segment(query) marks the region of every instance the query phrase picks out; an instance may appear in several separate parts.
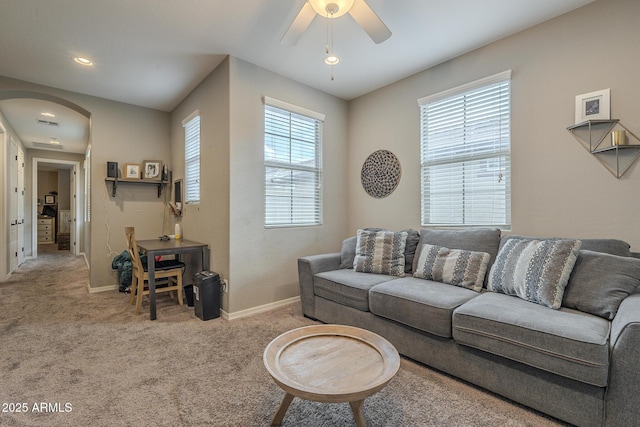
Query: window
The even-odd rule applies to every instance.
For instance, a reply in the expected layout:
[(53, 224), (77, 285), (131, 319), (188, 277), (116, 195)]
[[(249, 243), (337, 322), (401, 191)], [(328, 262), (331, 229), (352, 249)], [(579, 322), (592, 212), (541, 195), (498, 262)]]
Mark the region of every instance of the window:
[(264, 149), (265, 175), (265, 227), (318, 225), (322, 223), (321, 212), (321, 144), (324, 115), (300, 108), (265, 96), (265, 126)]
[(200, 202), (200, 114), (198, 109), (182, 122), (185, 130), (185, 182), (184, 203), (192, 204), (196, 204)]
[(420, 107), (421, 133), (421, 179), (422, 189), (421, 218), (423, 226), (494, 226), (509, 229), (510, 220), (510, 70), (451, 90), (417, 100)]

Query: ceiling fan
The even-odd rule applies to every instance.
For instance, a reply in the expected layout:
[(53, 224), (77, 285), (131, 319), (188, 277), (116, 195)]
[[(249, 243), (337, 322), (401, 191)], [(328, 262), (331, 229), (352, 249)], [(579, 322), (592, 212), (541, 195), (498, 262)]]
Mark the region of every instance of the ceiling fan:
[(378, 44), (384, 41), (391, 36), (391, 32), (382, 21), (364, 0), (307, 0), (294, 20), (282, 38), (280, 42), (290, 45), (295, 45), (316, 15), (324, 17), (329, 17), (336, 18), (348, 13), (352, 16), (355, 21), (364, 29), (374, 42)]

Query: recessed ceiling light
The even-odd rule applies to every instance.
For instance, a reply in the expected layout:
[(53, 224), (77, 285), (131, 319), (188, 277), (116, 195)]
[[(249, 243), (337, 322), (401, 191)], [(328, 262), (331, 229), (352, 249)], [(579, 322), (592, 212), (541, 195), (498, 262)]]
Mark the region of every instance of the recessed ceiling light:
[(47, 112), (42, 112), (41, 115), (47, 117), (55, 117), (55, 114), (54, 114)]
[(60, 144), (60, 142), (55, 138), (51, 138), (49, 142), (51, 144)]
[(93, 62), (90, 60), (86, 58), (82, 57), (74, 57), (73, 60), (77, 63), (84, 66), (93, 66)]

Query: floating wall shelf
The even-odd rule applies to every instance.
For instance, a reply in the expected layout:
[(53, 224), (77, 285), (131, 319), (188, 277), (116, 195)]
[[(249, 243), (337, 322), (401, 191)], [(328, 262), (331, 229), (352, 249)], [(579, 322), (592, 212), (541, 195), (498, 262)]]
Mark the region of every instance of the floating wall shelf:
[(122, 178), (106, 177), (105, 182), (112, 184), (112, 197), (116, 197), (117, 189), (119, 183), (133, 184), (137, 184), (156, 185), (158, 188), (158, 199), (162, 193), (163, 186), (169, 183), (171, 181), (165, 180), (166, 181), (158, 180), (144, 179), (126, 178)]
[[(624, 174), (640, 156), (640, 139), (624, 126), (616, 119), (610, 120), (590, 120), (566, 128), (582, 146), (593, 155), (617, 178), (621, 178)], [(625, 130), (628, 141), (626, 144), (612, 145), (611, 140), (611, 133), (615, 130)]]

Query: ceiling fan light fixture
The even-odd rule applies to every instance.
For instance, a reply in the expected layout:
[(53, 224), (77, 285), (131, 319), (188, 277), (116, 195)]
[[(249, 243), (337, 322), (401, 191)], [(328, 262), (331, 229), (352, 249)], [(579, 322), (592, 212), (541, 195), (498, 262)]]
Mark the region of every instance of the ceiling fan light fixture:
[(327, 13), (331, 13), (333, 10), (332, 17), (335, 18), (340, 17), (348, 12), (351, 8), (355, 0), (307, 0), (317, 14), (323, 17), (326, 17)]
[(340, 61), (339, 57), (334, 54), (331, 54), (326, 57), (325, 62), (328, 65), (337, 65)]

